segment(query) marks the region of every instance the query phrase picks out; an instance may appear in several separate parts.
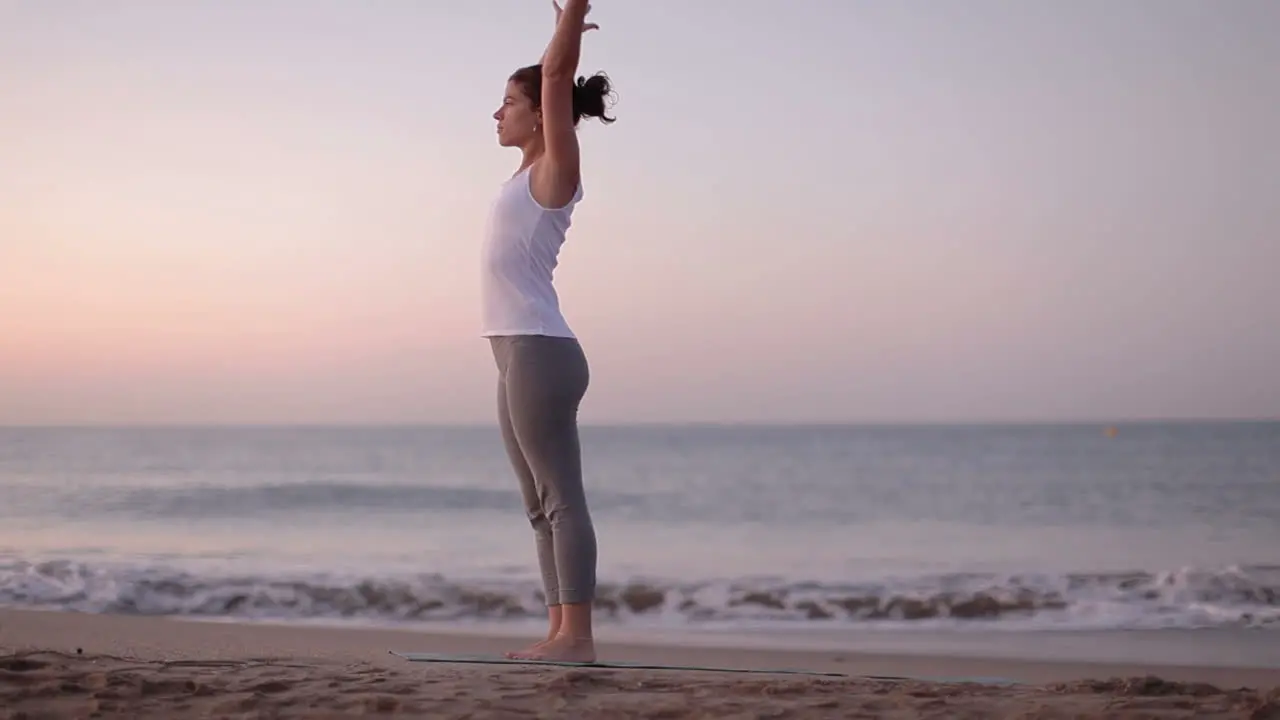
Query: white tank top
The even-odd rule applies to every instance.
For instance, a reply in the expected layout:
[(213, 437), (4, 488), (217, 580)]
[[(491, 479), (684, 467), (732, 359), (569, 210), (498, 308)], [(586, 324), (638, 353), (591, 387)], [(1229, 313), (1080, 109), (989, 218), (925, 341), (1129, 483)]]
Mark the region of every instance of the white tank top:
[(574, 334), (562, 314), (552, 280), (559, 251), (571, 222), (573, 209), (583, 196), (581, 184), (570, 202), (561, 209), (543, 208), (533, 197), (530, 186), (530, 171), (527, 167), (504, 184), (492, 206), (482, 249), (481, 301), (482, 305), (482, 336), (523, 335), (546, 335), (573, 338)]

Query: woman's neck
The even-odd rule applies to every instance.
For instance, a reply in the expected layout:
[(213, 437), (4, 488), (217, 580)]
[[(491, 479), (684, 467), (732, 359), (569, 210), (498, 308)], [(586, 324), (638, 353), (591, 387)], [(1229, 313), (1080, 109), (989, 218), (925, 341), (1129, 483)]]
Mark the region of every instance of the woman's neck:
[(523, 156), (521, 165), (515, 174), (522, 172), (530, 167), (542, 157), (545, 153), (545, 144), (541, 138), (537, 138), (527, 146), (522, 149)]

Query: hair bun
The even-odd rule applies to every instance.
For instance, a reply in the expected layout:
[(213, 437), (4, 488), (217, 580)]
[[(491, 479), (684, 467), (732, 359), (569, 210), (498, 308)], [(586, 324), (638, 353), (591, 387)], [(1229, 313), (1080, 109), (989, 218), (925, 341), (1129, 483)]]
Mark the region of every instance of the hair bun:
[(609, 89), (609, 83), (607, 77), (602, 73), (588, 77), (579, 77), (578, 82), (579, 87), (586, 90), (603, 95), (608, 93)]
[(611, 123), (615, 120), (607, 115), (606, 99), (613, 93), (608, 76), (601, 72), (588, 77), (579, 76), (574, 86), (573, 93), (573, 99), (575, 122), (581, 117), (596, 117), (606, 124)]

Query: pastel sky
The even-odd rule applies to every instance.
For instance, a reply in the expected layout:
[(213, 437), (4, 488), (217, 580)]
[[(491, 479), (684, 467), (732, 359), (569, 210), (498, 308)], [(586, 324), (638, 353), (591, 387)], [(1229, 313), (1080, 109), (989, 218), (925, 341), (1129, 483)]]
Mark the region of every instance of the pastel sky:
[[(618, 88), (617, 124), (583, 126), (585, 193), (556, 275), (563, 306), (593, 365), (584, 422), (773, 421), (916, 422), (1280, 416), (1280, 4), (1267, 0), (1111, 0), (915, 2), (704, 0), (596, 0), (581, 70), (607, 70)], [(492, 118), (509, 72), (538, 59), (551, 32), (551, 3), (540, 0), (112, 0), (0, 0), (0, 424), (183, 423), (492, 422), (495, 366), (478, 329), (478, 246), (488, 203), (520, 158), (496, 145)]]

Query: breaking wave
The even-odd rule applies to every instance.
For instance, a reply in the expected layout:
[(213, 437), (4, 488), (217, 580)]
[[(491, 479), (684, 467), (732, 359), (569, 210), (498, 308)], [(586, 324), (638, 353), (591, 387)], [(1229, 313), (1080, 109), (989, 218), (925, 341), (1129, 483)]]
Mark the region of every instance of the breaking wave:
[[(778, 582), (744, 579), (691, 584), (642, 580), (601, 585), (596, 603), (601, 622), (745, 628), (820, 623), (866, 628), (984, 628), (1084, 630), (1158, 628), (1241, 627), (1280, 629), (1280, 566), (1247, 566), (1226, 568), (1047, 575), (949, 574), (846, 584)], [(239, 575), (195, 572), (165, 565), (121, 565), (64, 559), (37, 561), (0, 559), (0, 605), (17, 608), (200, 618), (288, 621), (341, 621), (365, 623), (502, 622), (541, 617), (543, 599), (536, 584), (508, 579), (458, 580), (435, 575), (353, 577), (324, 574)]]

